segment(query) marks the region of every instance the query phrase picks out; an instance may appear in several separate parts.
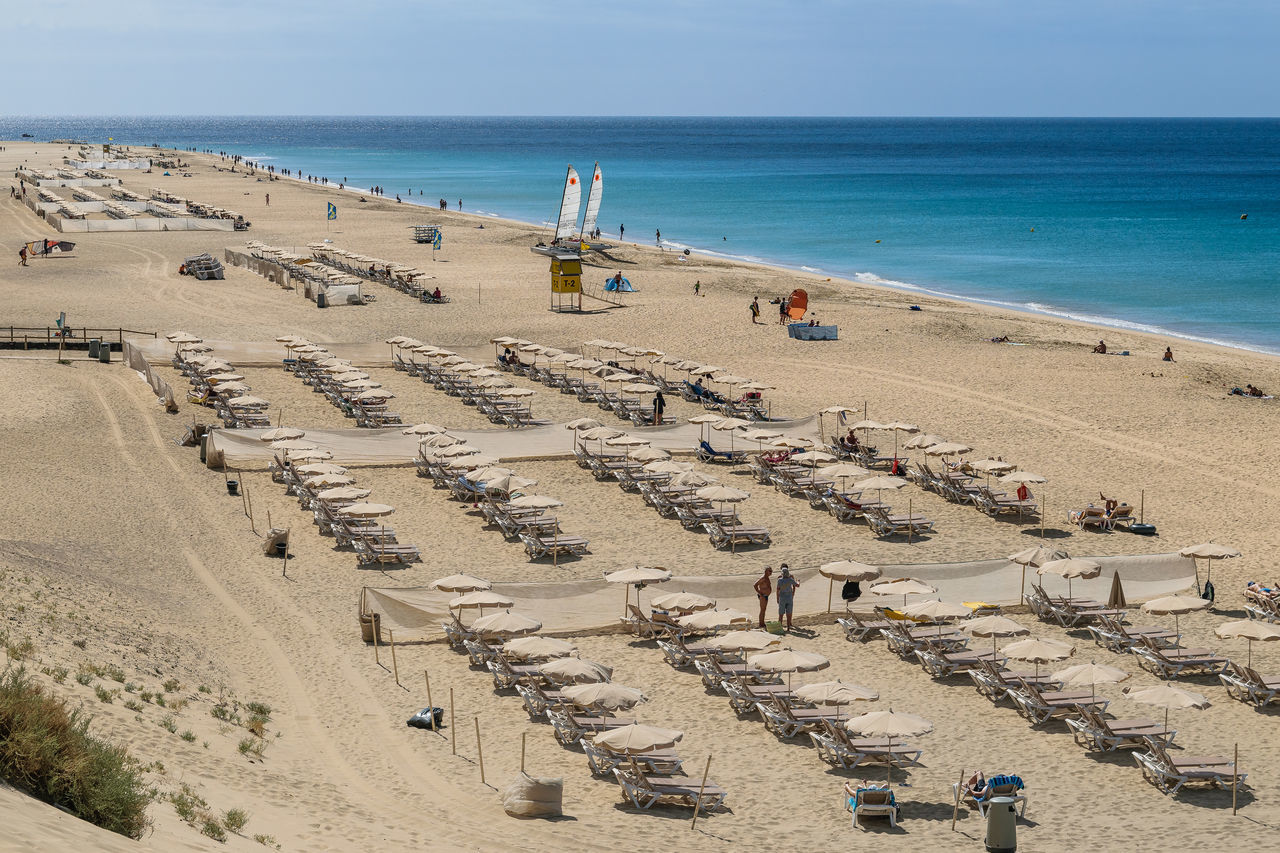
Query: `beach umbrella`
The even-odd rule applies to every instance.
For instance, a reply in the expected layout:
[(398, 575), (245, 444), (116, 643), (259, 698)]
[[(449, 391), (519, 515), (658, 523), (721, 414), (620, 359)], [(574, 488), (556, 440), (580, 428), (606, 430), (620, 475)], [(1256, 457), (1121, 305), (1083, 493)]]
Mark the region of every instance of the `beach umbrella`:
[(853, 414), (856, 410), (850, 407), (839, 405), (835, 405), (821, 409), (818, 413), (820, 430), (820, 439), (824, 440), (824, 416), (831, 415), (836, 417), (838, 424), (840, 419), (849, 414)]
[(485, 482), (485, 493), (503, 492), (508, 494), (536, 485), (538, 481), (521, 477), (511, 474)]
[[(1191, 557), (1193, 561), (1197, 558), (1206, 558), (1207, 564), (1206, 585), (1211, 579), (1212, 559), (1226, 559), (1238, 557), (1242, 555), (1238, 550), (1209, 541), (1201, 544), (1187, 547), (1179, 550), (1179, 554), (1185, 557)], [(1196, 563), (1196, 576), (1197, 590), (1200, 589), (1198, 574), (1198, 563)]]
[[(738, 503), (750, 497), (748, 492), (720, 484), (714, 484), (696, 489), (694, 494), (701, 499), (718, 503), (720, 512), (723, 512), (725, 503)], [(731, 545), (731, 551), (736, 551), (736, 538)], [(736, 522), (736, 510), (734, 516)]]
[(715, 599), (696, 593), (682, 591), (664, 594), (651, 600), (651, 608), (669, 611), (678, 611), (683, 614), (706, 610), (715, 607), (716, 603)]
[(700, 376), (709, 376), (716, 373), (720, 373), (724, 372), (724, 368), (715, 366), (703, 365), (694, 368), (690, 370), (691, 375)]
[(771, 446), (793, 449), (806, 449), (812, 447), (814, 443), (811, 439), (795, 436), (782, 435), (782, 436), (769, 442)]
[(653, 461), (644, 465), (644, 470), (651, 473), (664, 474), (681, 474), (692, 470), (692, 463), (680, 462), (665, 458)]
[(211, 374), (206, 377), (207, 381), (221, 386), (229, 382), (241, 382), (245, 377), (240, 374), (228, 372)]
[(746, 384), (752, 381), (747, 378), (738, 376), (731, 374), (723, 374), (723, 375), (711, 377), (711, 381), (715, 382), (719, 384), (732, 385), (736, 386)]
[(1180, 633), (1178, 620), (1180, 615), (1206, 609), (1210, 606), (1211, 602), (1203, 598), (1177, 595), (1154, 599), (1141, 605), (1142, 611), (1158, 615), (1175, 615), (1175, 632)]
[(385, 400), (395, 398), (395, 394), (384, 389), (371, 389), (355, 395), (354, 399), (362, 401), (366, 401)]
[(789, 461), (808, 465), (811, 468), (811, 476), (819, 463), (833, 463), (837, 461), (836, 457), (831, 454), (824, 451), (809, 450), (792, 455)]
[(597, 662), (575, 657), (562, 657), (539, 665), (538, 670), (541, 674), (559, 683), (571, 682), (577, 683), (608, 682), (612, 676), (612, 668)]
[(1101, 571), (1101, 566), (1097, 562), (1080, 558), (1066, 558), (1046, 562), (1037, 569), (1038, 575), (1056, 575), (1068, 579), (1069, 590), (1068, 598), (1072, 598), (1071, 581), (1077, 577), (1088, 579), (1098, 577)]
[(465, 469), (470, 470), (495, 465), (500, 461), (497, 458), (483, 454), (471, 454), (454, 457), (445, 463), (445, 467), (453, 469)]
[(1178, 710), (1190, 708), (1201, 710), (1208, 708), (1211, 704), (1205, 696), (1166, 684), (1159, 684), (1148, 686), (1132, 686), (1123, 688), (1123, 693), (1133, 701), (1165, 709), (1164, 728), (1168, 729), (1168, 714), (1170, 710)]
[(456, 609), (477, 608), (481, 610), (486, 607), (499, 607), (506, 608), (514, 605), (514, 600), (507, 596), (488, 590), (476, 590), (461, 595), (450, 600), (448, 606), (450, 610)]
[(358, 488), (351, 486), (338, 486), (320, 491), (316, 496), (317, 500), (326, 501), (349, 500), (362, 500), (371, 494), (371, 489), (366, 489)]
[(862, 701), (876, 701), (879, 697), (878, 692), (858, 685), (844, 683), (838, 680), (819, 682), (802, 685), (794, 689), (795, 696), (802, 701), (820, 705), (833, 706), (837, 708), (837, 720), (843, 707)]
[(705, 646), (723, 651), (759, 651), (774, 645), (780, 644), (781, 640), (778, 636), (758, 629), (732, 631), (708, 641)]
[(1022, 566), (1022, 571), (1020, 587), (1020, 600), (1025, 600), (1025, 582), (1026, 568), (1030, 566), (1038, 568), (1051, 561), (1065, 559), (1069, 556), (1065, 550), (1047, 548), (1043, 546), (1035, 546), (1023, 550), (1009, 556), (1009, 560)]
[(329, 475), (346, 475), (347, 469), (337, 464), (322, 462), (313, 463), (294, 466), (295, 473), (311, 476), (331, 474)]
[(963, 621), (956, 626), (962, 632), (978, 637), (991, 637), (993, 641), (993, 653), (998, 651), (996, 639), (1000, 637), (1025, 636), (1029, 635), (1030, 630), (1014, 620), (998, 615), (992, 615)]
[(989, 476), (992, 474), (1002, 474), (1012, 471), (1016, 468), (1016, 464), (1004, 460), (986, 459), (970, 463), (969, 467), (973, 470), (981, 472)]
[(606, 439), (604, 444), (615, 447), (635, 447), (646, 446), (650, 444), (649, 440), (625, 434), (621, 434), (613, 438)]
[(638, 382), (624, 385), (621, 390), (624, 393), (644, 394), (657, 392), (660, 389), (656, 386), (648, 383)]
[(776, 439), (781, 438), (782, 433), (762, 428), (756, 428), (742, 431), (741, 435), (744, 439), (752, 441), (757, 443), (757, 451), (762, 453), (764, 442), (771, 442)]
[(562, 689), (562, 694), (576, 705), (585, 708), (592, 708), (606, 712), (612, 712), (629, 709), (642, 702), (647, 701), (645, 696), (640, 690), (610, 682), (595, 682), (569, 686)]
[(305, 479), (303, 484), (313, 489), (352, 485), (355, 481), (354, 478), (344, 474), (319, 474)]
[(1254, 641), (1273, 642), (1280, 639), (1280, 627), (1267, 623), (1250, 619), (1246, 619), (1222, 624), (1214, 630), (1217, 637), (1225, 639), (1242, 638), (1248, 640), (1248, 661), (1247, 666), (1252, 667), (1252, 645)]
[(775, 390), (774, 386), (769, 385), (761, 382), (752, 380), (740, 383), (738, 383), (738, 387), (745, 391), (758, 391)]
[(543, 495), (524, 495), (513, 499), (509, 503), (512, 507), (543, 509), (560, 507), (564, 505), (561, 501), (552, 497)]
[(717, 478), (694, 470), (690, 470), (678, 474), (674, 474), (669, 482), (673, 485), (697, 488), (719, 482)]
[(894, 432), (894, 448), (893, 459), (897, 458), (899, 436), (902, 434), (912, 435), (920, 433), (920, 429), (917, 425), (898, 421), (894, 421), (884, 425), (884, 429)]
[(467, 592), (490, 589), (492, 585), (489, 581), (465, 574), (455, 574), (440, 578), (427, 585), (429, 589), (452, 592)]
[(188, 332), (184, 331), (177, 331), (166, 335), (167, 340), (175, 344), (188, 343), (201, 343), (203, 339)]
[(402, 434), (407, 435), (431, 436), (446, 433), (446, 428), (433, 424), (424, 422), (407, 427), (402, 430)]
[(688, 423), (699, 425), (700, 429), (700, 440), (706, 440), (706, 433), (707, 425), (715, 423), (723, 419), (723, 416), (709, 412), (706, 412), (687, 419)]
[(576, 431), (597, 428), (604, 425), (594, 418), (586, 417), (582, 417), (566, 422), (565, 429)]
[[(901, 739), (926, 735), (934, 730), (933, 722), (919, 716), (896, 712), (890, 709), (886, 711), (874, 711), (852, 718), (844, 723), (846, 730), (853, 734), (865, 737), (883, 737), (888, 739), (888, 746), (891, 752), (894, 739)], [(887, 764), (887, 784), (891, 785), (892, 763)]]
[(635, 585), (637, 592), (637, 607), (639, 607), (639, 592), (646, 584), (665, 582), (671, 578), (671, 572), (661, 567), (636, 566), (612, 572), (604, 575), (605, 582), (625, 584), (624, 615), (629, 605), (629, 591), (631, 585)]
[(1080, 664), (1069, 667), (1054, 673), (1052, 677), (1061, 682), (1065, 686), (1091, 686), (1091, 699), (1096, 700), (1096, 684), (1120, 683), (1131, 677), (1130, 673), (1117, 668), (1098, 664), (1092, 661), (1087, 664)]
[(683, 733), (677, 730), (638, 724), (631, 724), (595, 734), (591, 739), (594, 745), (616, 755), (642, 755), (671, 748), (683, 738)]
[(629, 459), (642, 462), (651, 462), (669, 459), (671, 455), (666, 451), (646, 446), (641, 446), (627, 453)]
[(926, 456), (940, 457), (968, 453), (972, 452), (972, 448), (968, 445), (957, 442), (941, 442), (931, 445), (923, 450)]
[(465, 441), (444, 433), (436, 433), (424, 437), (418, 440), (419, 447), (435, 447), (442, 448), (465, 444)]
[(1036, 669), (1036, 675), (1038, 679), (1038, 669), (1041, 664), (1064, 660), (1074, 654), (1074, 646), (1056, 640), (1044, 638), (1028, 638), (1007, 645), (1003, 650), (1005, 655), (1016, 660), (1035, 663)]
[(435, 455), (446, 458), (453, 458), (481, 453), (479, 449), (461, 442), (456, 442), (436, 452)]
[[(1047, 482), (1046, 478), (1042, 476), (1031, 472), (1021, 471), (1014, 471), (999, 478), (999, 482), (1007, 484), (1017, 485), (1032, 484), (1042, 484)], [(1042, 496), (1041, 503), (1041, 537), (1043, 540), (1045, 529), (1044, 520), (1046, 513), (1045, 506), (1045, 502)]]
[(728, 608), (729, 609), (704, 610), (690, 613), (677, 617), (676, 621), (683, 628), (691, 630), (713, 630), (734, 625), (749, 623), (753, 617), (749, 614), (739, 610)]
[(466, 477), (474, 483), (486, 483), (491, 480), (495, 480), (499, 478), (513, 475), (515, 473), (511, 469), (495, 465), (473, 470)]
[(317, 449), (317, 445), (311, 442), (295, 438), (277, 440), (270, 443), (269, 448), (275, 450), (301, 450), (301, 451)]
[(884, 489), (897, 490), (907, 485), (907, 481), (903, 478), (886, 475), (879, 475), (856, 483), (855, 487), (862, 492), (874, 488), (877, 492), (877, 503), (882, 503), (881, 494)]
[(305, 434), (304, 430), (292, 427), (277, 427), (269, 429), (258, 435), (259, 440), (265, 442), (272, 442), (302, 438)]
[(881, 570), (877, 567), (851, 560), (843, 560), (824, 564), (818, 569), (821, 575), (829, 578), (828, 613), (831, 609), (834, 581), (839, 580), (845, 582), (851, 581), (860, 583), (875, 580), (881, 577)]
[(396, 510), (391, 506), (378, 503), (362, 502), (340, 509), (340, 514), (355, 518), (362, 518), (383, 517), (391, 514)]
[(313, 462), (331, 459), (333, 455), (331, 451), (320, 449), (297, 451), (285, 451), (289, 460), (294, 462), (301, 461)]
[(795, 672), (806, 672), (822, 670), (830, 666), (830, 660), (819, 654), (794, 650), (789, 648), (747, 656), (747, 665), (763, 671), (774, 673), (786, 673), (788, 677), (788, 692), (791, 687), (791, 675)]
[(231, 400), (226, 404), (232, 408), (264, 408), (270, 405), (267, 401), (258, 397), (246, 396)]
[(236, 381), (222, 381), (213, 386), (214, 392), (220, 395), (237, 393), (241, 394), (246, 393), (251, 390), (252, 387), (241, 381)]
[(336, 374), (332, 378), (336, 381), (342, 382), (369, 378), (369, 374), (363, 371), (355, 370), (349, 370), (344, 372)]
[(904, 449), (923, 449), (946, 442), (946, 439), (939, 435), (923, 433), (916, 433), (901, 444)]
[(899, 579), (889, 579), (881, 583), (869, 586), (869, 592), (879, 595), (902, 595), (904, 608), (906, 605), (906, 599), (909, 594), (932, 594), (937, 592), (936, 588), (917, 579), (911, 578), (901, 578)]
[(502, 636), (514, 636), (535, 633), (543, 628), (541, 622), (518, 613), (512, 613), (508, 609), (500, 612), (480, 617), (472, 623), (471, 628), (475, 633)]
[(840, 491), (845, 492), (844, 485), (850, 480), (872, 475), (871, 471), (861, 466), (848, 462), (838, 462), (817, 470), (816, 474), (824, 478), (840, 481), (841, 487)]
[(937, 622), (951, 619), (966, 618), (972, 614), (973, 609), (961, 604), (955, 604), (932, 599), (917, 602), (903, 608), (903, 613), (915, 619), (920, 619)]
[(514, 638), (503, 645), (503, 654), (521, 660), (550, 659), (563, 657), (573, 654), (577, 649), (573, 644), (565, 640), (537, 635)]

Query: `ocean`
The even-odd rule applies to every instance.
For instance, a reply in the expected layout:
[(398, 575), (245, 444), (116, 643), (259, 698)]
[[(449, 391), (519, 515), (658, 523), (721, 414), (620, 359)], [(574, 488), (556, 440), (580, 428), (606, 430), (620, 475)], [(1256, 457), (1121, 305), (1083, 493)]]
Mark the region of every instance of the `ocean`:
[(1280, 354), (1280, 321), (1274, 284), (1280, 264), (1280, 119), (529, 118), (263, 117), (0, 117), (0, 138), (72, 138), (128, 144), (209, 148), (367, 188), (376, 185), (419, 203), (462, 202), (466, 211), (546, 224), (556, 216), (567, 163), (586, 175), (599, 160), (605, 183), (600, 225), (605, 234), (652, 244), (657, 228), (669, 246), (1126, 328)]

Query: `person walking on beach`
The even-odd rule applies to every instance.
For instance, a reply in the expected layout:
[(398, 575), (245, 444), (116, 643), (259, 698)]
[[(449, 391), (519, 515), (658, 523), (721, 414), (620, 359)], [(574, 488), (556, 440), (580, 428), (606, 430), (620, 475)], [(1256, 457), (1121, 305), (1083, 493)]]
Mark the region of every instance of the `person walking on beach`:
[(757, 297), (754, 297), (750, 307), (750, 311), (753, 324), (759, 324), (760, 309)]
[(266, 206), (270, 206), (270, 194), (266, 192), (265, 196), (265, 200)]
[(625, 225), (620, 224), (619, 229), (619, 236), (621, 240), (624, 237), (625, 231)]
[(780, 566), (781, 575), (776, 585), (776, 590), (779, 622), (782, 622), (785, 615), (786, 628), (789, 632), (792, 628), (792, 621), (794, 594), (800, 585), (791, 574), (789, 567), (785, 563)]
[(19, 253), (20, 261), (20, 266), (28, 266), (27, 261), (27, 249), (24, 244), (20, 249)]
[(780, 299), (779, 306), (779, 324), (784, 325), (786, 324), (788, 319), (789, 297), (784, 296)]
[(655, 230), (656, 240), (656, 244), (661, 250), (662, 246), (662, 242), (660, 229)]
[(700, 289), (701, 287), (700, 280), (695, 280), (694, 290), (695, 296), (700, 295)]
[(665, 399), (661, 390), (655, 393), (653, 404), (654, 415), (653, 418), (653, 423), (655, 426), (663, 423), (665, 408)]
[(462, 200), (460, 197), (458, 200), (457, 207), (458, 211), (462, 211)]
[(764, 629), (766, 625), (765, 621), (766, 613), (769, 597), (772, 592), (772, 584), (771, 580), (772, 568), (766, 565), (762, 576), (755, 583), (753, 588), (758, 597), (759, 603), (759, 628)]

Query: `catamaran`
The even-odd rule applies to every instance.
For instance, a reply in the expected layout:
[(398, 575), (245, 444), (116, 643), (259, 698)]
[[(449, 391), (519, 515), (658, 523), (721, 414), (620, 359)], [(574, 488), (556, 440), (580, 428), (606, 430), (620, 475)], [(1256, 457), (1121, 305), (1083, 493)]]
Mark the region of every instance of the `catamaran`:
[(596, 161), (588, 191), (585, 214), (580, 229), (578, 225), (578, 218), (581, 207), (581, 183), (578, 173), (570, 163), (567, 169), (565, 183), (554, 236), (550, 244), (540, 243), (531, 250), (536, 253), (551, 256), (576, 255), (594, 248), (608, 248), (589, 242), (597, 224), (602, 195), (602, 171)]

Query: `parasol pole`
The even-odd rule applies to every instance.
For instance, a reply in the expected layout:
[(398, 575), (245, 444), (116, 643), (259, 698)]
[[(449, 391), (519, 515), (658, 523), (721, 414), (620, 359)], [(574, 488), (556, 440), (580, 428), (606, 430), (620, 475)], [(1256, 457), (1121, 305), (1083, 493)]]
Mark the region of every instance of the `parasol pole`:
[(1020, 585), (1020, 599), (1022, 603), (1026, 604), (1025, 583), (1025, 579), (1027, 567), (1027, 563), (1022, 563), (1022, 569)]
[(1232, 781), (1233, 785), (1232, 790), (1232, 799), (1233, 817), (1237, 814), (1238, 771), (1238, 741), (1234, 746), (1233, 771)]
[(955, 799), (953, 807), (953, 815), (951, 828), (954, 833), (958, 814), (958, 807), (962, 789), (964, 782), (964, 769), (962, 768), (959, 781), (956, 787), (955, 794)]
[(711, 761), (711, 756), (709, 753), (704, 769), (704, 775), (699, 790), (698, 799), (695, 805), (693, 819), (691, 825), (691, 830), (695, 829), (699, 810), (701, 807), (707, 780), (709, 773), (709, 768)]
[(834, 578), (829, 578), (829, 594), (828, 599), (827, 612), (830, 613), (831, 611), (831, 607), (833, 594)]

